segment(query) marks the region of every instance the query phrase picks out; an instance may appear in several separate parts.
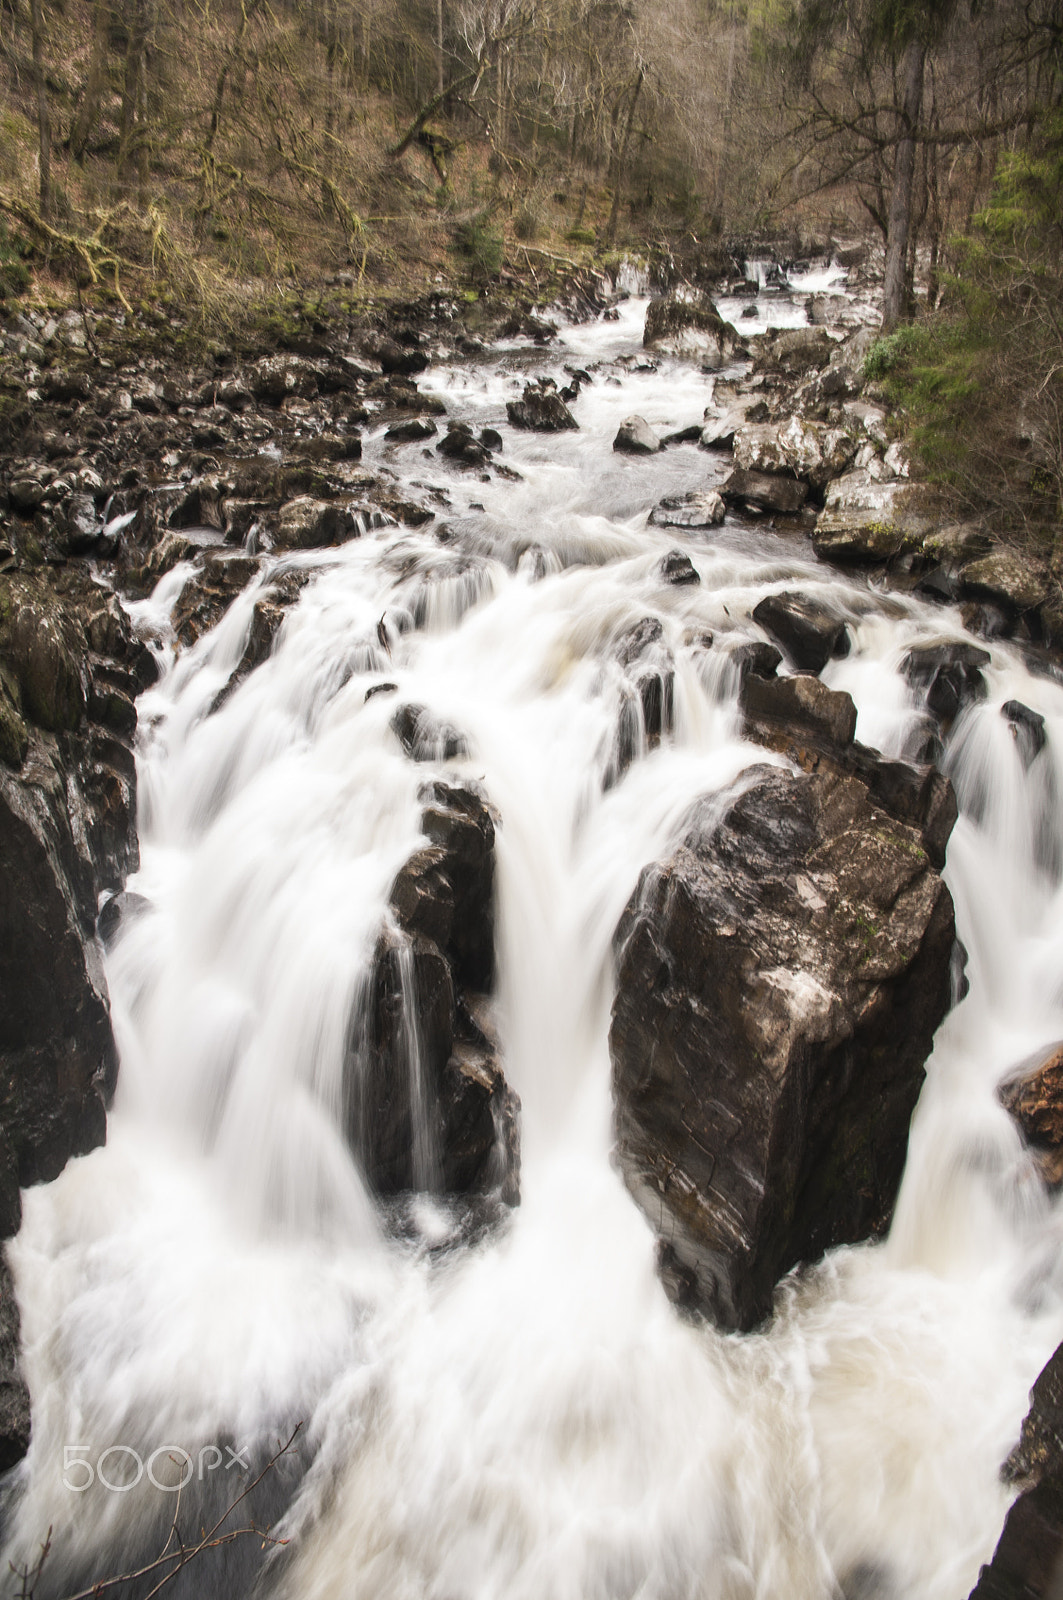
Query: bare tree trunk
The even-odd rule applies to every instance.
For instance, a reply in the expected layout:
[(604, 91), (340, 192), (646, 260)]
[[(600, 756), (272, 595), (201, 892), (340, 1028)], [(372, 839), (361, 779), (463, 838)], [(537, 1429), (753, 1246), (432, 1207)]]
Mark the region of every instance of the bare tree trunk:
[(926, 48), (920, 40), (912, 40), (906, 48), (902, 65), (904, 92), (902, 114), (903, 130), (897, 145), (889, 214), (883, 295), (882, 332), (890, 332), (902, 321), (906, 313), (906, 268), (910, 228), (916, 144), (915, 135), (921, 112)]
[(436, 7), (436, 45), (437, 67), (437, 91), (441, 96), (444, 91), (443, 15), (443, 0), (437, 0)]
[(625, 175), (627, 155), (634, 124), (636, 110), (645, 76), (644, 68), (640, 65), (632, 93), (624, 135), (617, 155), (612, 203), (606, 233), (607, 244), (610, 249), (614, 248), (619, 213), (620, 199)]
[(146, 198), (148, 150), (147, 141), (147, 52), (151, 23), (150, 0), (133, 0), (127, 49), (120, 121), (120, 137), (118, 163), (120, 176), (127, 177), (131, 168), (137, 172), (139, 195), (142, 205)]
[(83, 160), (98, 117), (107, 60), (109, 7), (108, 0), (95, 0), (93, 22), (93, 42), (85, 88), (71, 134), (70, 143), (72, 155), (79, 163)]
[(50, 171), (51, 161), (51, 133), (46, 81), (43, 57), (43, 36), (40, 0), (31, 0), (30, 6), (32, 59), (38, 111), (39, 153), (39, 206), (41, 218), (47, 219), (51, 214), (52, 191)]

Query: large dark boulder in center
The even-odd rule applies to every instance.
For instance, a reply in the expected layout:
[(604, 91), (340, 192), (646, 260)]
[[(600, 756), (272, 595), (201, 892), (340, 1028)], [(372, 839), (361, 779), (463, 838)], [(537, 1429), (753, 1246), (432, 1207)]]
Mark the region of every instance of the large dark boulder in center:
[(611, 1029), (618, 1159), (627, 1184), (661, 1234), (665, 1279), (676, 1296), (730, 1328), (750, 1328), (770, 1312), (773, 1287), (788, 1269), (833, 1247), (881, 1232), (889, 1220), (905, 1158), (909, 1121), (935, 1030), (949, 1005), (954, 923), (951, 898), (914, 829), (873, 804), (867, 782), (829, 766), (811, 774), (757, 766), (725, 792), (700, 802), (683, 841), (669, 859), (646, 869), (617, 931), (618, 982)]
[(543, 379), (539, 384), (526, 384), (521, 401), (507, 401), (507, 415), (512, 425), (525, 430), (548, 432), (578, 429), (578, 424), (553, 382)]

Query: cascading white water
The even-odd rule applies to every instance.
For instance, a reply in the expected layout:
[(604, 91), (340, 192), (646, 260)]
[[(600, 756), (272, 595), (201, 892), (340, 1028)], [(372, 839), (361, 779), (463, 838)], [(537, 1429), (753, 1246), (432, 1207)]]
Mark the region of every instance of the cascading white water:
[[(222, 1507), (248, 1480), (208, 1476), (215, 1444), (260, 1463), (302, 1421), (300, 1468), (267, 1508), (282, 1539), (258, 1581), (290, 1600), (602, 1600), (854, 1595), (962, 1600), (992, 1549), (1008, 1502), (997, 1471), (1016, 1435), (1031, 1381), (1063, 1332), (1058, 1216), (994, 1093), (1007, 1068), (1063, 1034), (1063, 834), (1053, 800), (1063, 779), (1063, 689), (1028, 673), (1012, 647), (994, 645), (989, 700), (964, 713), (946, 758), (964, 805), (947, 861), (972, 988), (938, 1033), (889, 1242), (841, 1251), (781, 1290), (773, 1324), (753, 1337), (729, 1337), (679, 1319), (655, 1277), (653, 1236), (609, 1164), (611, 936), (642, 867), (676, 840), (691, 803), (766, 755), (739, 740), (728, 645), (758, 635), (748, 613), (766, 593), (797, 584), (847, 610), (854, 649), (824, 675), (857, 700), (860, 738), (894, 754), (907, 749), (919, 717), (898, 670), (908, 647), (959, 628), (951, 615), (841, 579), (770, 529), (730, 522), (709, 538), (647, 527), (654, 502), (723, 474), (693, 447), (638, 461), (611, 453), (618, 422), (638, 411), (663, 433), (701, 418), (707, 380), (679, 362), (633, 371), (644, 307), (632, 299), (617, 322), (565, 330), (563, 350), (430, 374), (454, 416), (497, 427), (529, 371), (601, 362), (578, 402), (579, 434), (507, 435), (505, 457), (523, 481), (471, 481), (376, 432), (365, 441), (369, 463), (449, 489), (448, 537), (383, 527), (335, 552), (279, 559), (141, 702), (141, 870), (132, 885), (151, 905), (122, 932), (108, 965), (123, 1070), (106, 1146), (25, 1198), (25, 1225), (12, 1247), (34, 1409), (32, 1449), (8, 1491), (8, 1559), (23, 1565), (53, 1530), (39, 1598), (150, 1555), (166, 1538), (174, 1497), (134, 1470), (137, 1457), (172, 1485), (187, 1459)], [(503, 1228), (460, 1247), (445, 1210), (425, 1197), (412, 1243), (384, 1229), (343, 1138), (342, 1071), (349, 1028), (395, 873), (420, 842), (419, 783), (434, 770), (479, 780), (497, 809), (499, 1016), (505, 1071), (522, 1098), (522, 1205)], [(615, 643), (645, 616), (658, 619), (676, 662), (675, 728), (653, 749), (634, 726), (631, 763), (619, 773), (614, 740), (626, 692)], [(296, 566), (311, 576), (268, 661), (222, 701), (263, 583)], [(465, 735), (469, 754), (426, 767), (407, 761), (389, 724), (397, 696), (365, 691), (384, 681)], [(1016, 697), (1046, 717), (1047, 746), (1025, 771), (999, 706)], [(188, 1592), (249, 1593), (252, 1572), (215, 1574), (205, 1556)], [(700, 587), (667, 587), (655, 566), (676, 545), (699, 569)], [(183, 582), (178, 571), (141, 610), (144, 627), (158, 627)]]

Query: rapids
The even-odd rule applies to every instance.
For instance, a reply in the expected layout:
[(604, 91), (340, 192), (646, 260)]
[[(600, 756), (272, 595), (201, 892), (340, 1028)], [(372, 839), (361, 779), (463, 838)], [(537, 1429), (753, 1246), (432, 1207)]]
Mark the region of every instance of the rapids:
[[(1016, 1439), (1031, 1382), (1063, 1334), (1062, 1224), (994, 1091), (1010, 1067), (1063, 1035), (1063, 687), (1028, 670), (1015, 646), (993, 643), (988, 700), (962, 714), (944, 756), (963, 808), (946, 867), (971, 989), (940, 1029), (912, 1131), (908, 1165), (889, 1240), (841, 1251), (780, 1287), (771, 1325), (741, 1338), (680, 1319), (657, 1284), (652, 1233), (610, 1164), (611, 935), (642, 868), (676, 841), (691, 803), (766, 755), (740, 739), (729, 647), (759, 634), (748, 613), (771, 590), (828, 593), (846, 611), (854, 650), (823, 675), (857, 702), (859, 739), (893, 755), (915, 749), (922, 722), (898, 668), (912, 644), (963, 633), (957, 615), (818, 565), (806, 541), (736, 517), (706, 535), (648, 526), (660, 497), (721, 480), (725, 461), (686, 444), (640, 460), (610, 450), (620, 420), (639, 412), (662, 434), (701, 419), (711, 381), (690, 364), (640, 359), (645, 299), (634, 294), (615, 321), (567, 327), (548, 353), (520, 343), (422, 378), (455, 418), (502, 428), (513, 481), (464, 475), (421, 447), (366, 432), (365, 462), (404, 483), (441, 486), (448, 504), (428, 532), (380, 526), (337, 550), (272, 557), (215, 630), (175, 658), (165, 626), (189, 567), (172, 572), (134, 613), (166, 658), (162, 680), (140, 700), (140, 870), (129, 886), (149, 900), (107, 959), (122, 1076), (105, 1146), (24, 1197), (24, 1226), (12, 1246), (34, 1420), (30, 1454), (5, 1487), (6, 1561), (31, 1567), (51, 1530), (37, 1600), (151, 1562), (178, 1512), (186, 1545), (211, 1526), (300, 1423), (298, 1439), (237, 1510), (284, 1544), (242, 1537), (191, 1562), (173, 1592), (302, 1600), (829, 1600), (963, 1600), (993, 1549), (1009, 1500), (998, 1469)], [(385, 679), (466, 735), (470, 752), (439, 767), (480, 781), (497, 810), (499, 1017), (506, 1075), (522, 1099), (522, 1204), (498, 1229), (467, 1238), (458, 1209), (422, 1194), (400, 1225), (369, 1196), (340, 1131), (344, 1044), (394, 874), (419, 842), (421, 767), (406, 759), (388, 725), (396, 697), (365, 691)], [(677, 663), (675, 731), (610, 781), (623, 687), (610, 647), (644, 616), (658, 617)], [(519, 435), (503, 419), (528, 375), (592, 366), (570, 434)], [(268, 661), (219, 702), (243, 649), (257, 593), (292, 567), (311, 576)], [(1025, 773), (999, 708), (1015, 697), (1045, 716), (1049, 742)], [(669, 588), (654, 569), (673, 546), (694, 561), (701, 586)], [(775, 326), (804, 321), (799, 304), (761, 299)]]

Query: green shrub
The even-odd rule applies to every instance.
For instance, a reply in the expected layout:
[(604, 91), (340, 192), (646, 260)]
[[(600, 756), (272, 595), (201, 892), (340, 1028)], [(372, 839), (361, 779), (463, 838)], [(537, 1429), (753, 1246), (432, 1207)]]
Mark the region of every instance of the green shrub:
[(921, 329), (911, 326), (904, 326), (889, 334), (878, 338), (867, 353), (863, 366), (863, 375), (866, 381), (881, 381), (917, 350), (923, 336)]
[(481, 213), (455, 225), (453, 232), (454, 246), (478, 275), (493, 277), (500, 273), (504, 258), (504, 239), (501, 230), (494, 226), (486, 213)]

